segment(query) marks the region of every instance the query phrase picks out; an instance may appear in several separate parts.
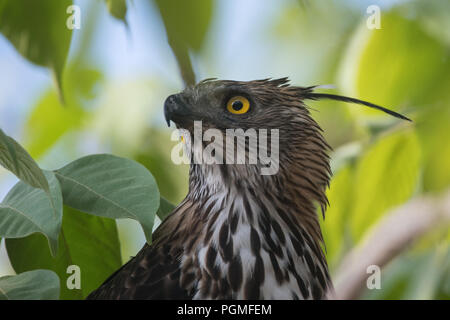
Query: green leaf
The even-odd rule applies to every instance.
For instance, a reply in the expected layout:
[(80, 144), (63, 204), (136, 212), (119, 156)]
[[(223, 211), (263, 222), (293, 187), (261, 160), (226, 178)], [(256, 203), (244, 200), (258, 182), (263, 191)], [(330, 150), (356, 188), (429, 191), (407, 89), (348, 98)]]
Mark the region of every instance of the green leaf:
[(419, 180), (421, 154), (420, 149), (416, 135), (413, 130), (405, 129), (379, 139), (361, 158), (357, 164), (355, 175), (353, 182), (355, 189), (352, 200), (352, 214), (349, 218), (353, 235), (356, 240), (360, 239), (367, 229), (390, 209), (407, 201), (416, 191)]
[(201, 48), (210, 24), (214, 7), (214, 0), (195, 0), (189, 1), (167, 0), (155, 0), (164, 22), (167, 32), (168, 38), (178, 42), (183, 42), (189, 47), (197, 51)]
[[(346, 53), (346, 62), (342, 67), (345, 79), (344, 86), (348, 86), (348, 94), (361, 98), (397, 111), (417, 109), (423, 104), (425, 106), (439, 96), (440, 86), (448, 77), (450, 66), (448, 46), (441, 42), (426, 31), (418, 20), (403, 17), (400, 10), (383, 13), (381, 30), (369, 30), (364, 21), (361, 25)], [(366, 108), (352, 108), (362, 113), (386, 117), (382, 113)], [(413, 13), (418, 15), (419, 11)]]
[(106, 154), (92, 155), (81, 158), (54, 172), (61, 184), (65, 204), (81, 211), (100, 216), (111, 218), (129, 218), (139, 221), (142, 226), (148, 242), (151, 242), (152, 229), (156, 213), (159, 207), (160, 197), (158, 188), (152, 175), (145, 167), (135, 161)]
[[(435, 97), (436, 101), (434, 105), (428, 106), (424, 112), (417, 121), (416, 128), (421, 145), (424, 159), (423, 176), (423, 192), (443, 192), (450, 187), (450, 143), (443, 143), (442, 138), (450, 136), (450, 108), (448, 107), (450, 103), (450, 93), (445, 94), (440, 94)], [(448, 81), (447, 88), (449, 87), (450, 81)]]
[(84, 110), (78, 106), (69, 104), (62, 108), (59, 105), (60, 103), (57, 96), (54, 92), (48, 92), (43, 96), (29, 116), (26, 126), (26, 141), (25, 145), (33, 157), (37, 158), (41, 156), (61, 138), (67, 132), (80, 126), (85, 114)]
[[(52, 257), (48, 251), (45, 239), (42, 235), (36, 234), (20, 239), (6, 239), (5, 244), (12, 266), (17, 273), (40, 268), (50, 269), (57, 273), (61, 282), (61, 299), (83, 299), (93, 290), (100, 286), (102, 282), (122, 265), (119, 240), (115, 220), (98, 217), (80, 212), (65, 206), (61, 233), (59, 239), (59, 250), (56, 257)], [(66, 284), (69, 276), (66, 269), (71, 265), (76, 265), (80, 267), (81, 273), (81, 289), (68, 289)]]
[[(10, 163), (9, 166), (13, 168), (9, 170), (13, 170), (19, 173), (19, 164), (17, 156), (12, 140), (12, 138), (8, 137), (0, 128), (0, 145), (1, 151), (0, 156), (0, 160), (3, 166), (5, 167), (8, 165), (4, 162), (12, 162), (13, 166)], [(5, 161), (1, 159), (5, 157), (10, 161)]]
[(339, 171), (335, 173), (331, 182), (330, 187), (327, 192), (327, 195), (330, 205), (326, 212), (326, 218), (321, 222), (323, 236), (325, 241), (327, 258), (330, 268), (334, 266), (341, 254), (345, 252), (346, 229), (348, 218), (352, 205), (354, 188), (353, 184), (354, 172), (354, 168), (350, 165), (344, 165)]
[(47, 91), (38, 101), (33, 109), (26, 122), (25, 129), (25, 145), (27, 149), (33, 157), (38, 158), (44, 154), (65, 134), (71, 130), (79, 129), (84, 123), (89, 114), (82, 106), (82, 101), (91, 101), (95, 98), (94, 90), (103, 77), (99, 71), (93, 68), (87, 67), (80, 67), (80, 65), (69, 65), (64, 76), (65, 107), (61, 108), (57, 94), (52, 90)]
[(23, 0), (19, 1), (11, 0), (0, 0), (0, 30), (11, 42), (20, 54), (33, 63), (50, 68), (54, 73), (57, 86), (62, 98), (61, 84), (62, 72), (68, 53), (71, 41), (72, 31), (67, 28), (66, 23), (68, 16), (66, 12), (68, 6), (73, 2), (69, 0), (42, 0), (38, 1), (32, 0)]
[(415, 19), (420, 22), (423, 27), (423, 29), (440, 41), (450, 46), (450, 4), (448, 1), (434, 0), (429, 0), (425, 2), (420, 0), (412, 0), (414, 1), (409, 1), (402, 4), (399, 9), (406, 17), (414, 15)]
[(49, 191), (49, 186), (44, 174), (37, 164), (24, 148), (12, 138), (8, 136), (0, 129), (0, 165), (1, 165), (16, 175), (21, 180), (36, 188), (40, 188), (46, 191)]
[(126, 16), (127, 10), (126, 1), (124, 0), (106, 0), (106, 3), (109, 11), (112, 16), (126, 23)]
[(47, 238), (53, 255), (57, 254), (58, 244), (58, 238), (61, 227), (62, 217), (62, 196), (59, 183), (52, 171), (45, 171), (45, 175), (50, 185), (49, 194), (41, 189), (34, 188), (20, 181), (12, 188), (0, 205), (0, 236), (6, 238), (17, 238), (24, 237), (36, 232), (44, 234)]
[[(445, 48), (422, 30), (416, 22), (404, 19), (392, 12), (383, 16), (383, 26), (381, 30), (372, 31), (370, 39), (362, 54), (359, 66), (358, 83), (358, 91), (363, 98), (398, 110), (400, 105), (416, 103), (423, 99), (426, 95), (435, 85), (435, 75), (440, 72), (441, 63), (440, 59), (445, 53)], [(382, 60), (382, 64), (373, 62)], [(415, 65), (411, 69), (411, 63)]]
[(57, 300), (59, 297), (59, 293), (60, 289), (58, 276), (53, 272), (49, 270), (34, 270), (32, 271), (26, 272), (13, 276), (5, 276), (0, 278), (0, 300)]
[(160, 200), (160, 205), (157, 212), (158, 217), (163, 221), (173, 210), (176, 206), (171, 203), (167, 200), (165, 198), (161, 197)]
[(156, 0), (156, 3), (162, 17), (166, 30), (168, 41), (176, 57), (183, 79), (187, 85), (195, 83), (195, 76), (189, 56), (189, 49), (197, 51), (201, 48), (210, 24), (214, 5), (214, 1), (210, 0), (197, 0), (189, 1), (167, 0)]
[[(398, 6), (383, 14), (381, 30), (368, 30), (365, 23), (361, 25), (345, 55), (347, 63), (341, 67), (347, 77), (343, 84), (349, 84), (349, 94), (398, 110), (413, 110), (414, 125), (417, 131), (421, 148), (423, 167), (423, 192), (442, 192), (450, 186), (450, 144), (442, 142), (442, 138), (450, 135), (449, 127), (450, 115), (448, 106), (450, 102), (450, 79), (448, 75), (450, 71), (449, 29), (442, 26), (449, 13), (446, 9), (450, 7), (448, 1), (424, 1), (411, 1)], [(360, 108), (361, 112), (367, 114), (375, 114), (374, 111)]]

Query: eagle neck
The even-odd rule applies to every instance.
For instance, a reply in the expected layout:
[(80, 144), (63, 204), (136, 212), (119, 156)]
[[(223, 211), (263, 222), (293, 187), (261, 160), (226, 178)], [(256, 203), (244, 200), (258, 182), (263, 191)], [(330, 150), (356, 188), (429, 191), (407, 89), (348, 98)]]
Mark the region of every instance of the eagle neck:
[[(262, 179), (244, 179), (229, 171), (224, 176), (224, 168), (216, 167), (205, 168), (191, 167), (191, 173), (195, 173), (196, 180), (190, 180), (190, 190), (188, 197), (197, 207), (190, 231), (201, 230), (197, 242), (188, 248), (197, 257), (199, 265), (212, 277), (220, 277), (216, 273), (235, 278), (242, 283), (234, 298), (278, 298), (282, 299), (301, 298), (322, 298), (331, 283), (324, 255), (321, 246), (321, 236), (315, 207), (311, 200), (304, 204), (307, 195), (298, 196), (299, 190), (290, 183), (282, 180), (283, 175)], [(202, 298), (206, 297), (204, 292), (200, 290), (197, 297)]]

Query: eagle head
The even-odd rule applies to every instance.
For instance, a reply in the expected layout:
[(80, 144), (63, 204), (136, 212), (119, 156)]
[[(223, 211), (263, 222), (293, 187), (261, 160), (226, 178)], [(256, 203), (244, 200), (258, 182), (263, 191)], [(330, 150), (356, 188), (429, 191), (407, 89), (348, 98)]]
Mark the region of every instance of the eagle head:
[[(168, 125), (172, 120), (182, 132), (183, 140), (188, 147), (188, 156), (191, 162), (190, 181), (191, 190), (205, 190), (214, 192), (233, 187), (249, 188), (256, 191), (264, 190), (273, 194), (280, 192), (295, 199), (303, 199), (306, 206), (317, 201), (324, 210), (326, 202), (325, 190), (329, 182), (331, 172), (327, 153), (330, 148), (322, 136), (320, 127), (313, 119), (304, 101), (312, 91), (313, 87), (303, 87), (289, 86), (287, 77), (273, 80), (238, 81), (207, 79), (194, 86), (186, 88), (183, 92), (169, 96), (164, 103), (164, 112)], [(195, 143), (195, 126), (197, 122), (200, 135)], [(214, 133), (208, 135), (207, 131)]]

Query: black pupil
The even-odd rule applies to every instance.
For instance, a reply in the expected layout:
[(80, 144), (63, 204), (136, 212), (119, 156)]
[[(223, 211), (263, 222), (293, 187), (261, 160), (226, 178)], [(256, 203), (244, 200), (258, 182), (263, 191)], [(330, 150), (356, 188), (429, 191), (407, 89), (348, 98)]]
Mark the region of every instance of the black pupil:
[(242, 109), (243, 108), (243, 104), (242, 101), (238, 100), (234, 101), (232, 104), (232, 108), (236, 111), (238, 111)]

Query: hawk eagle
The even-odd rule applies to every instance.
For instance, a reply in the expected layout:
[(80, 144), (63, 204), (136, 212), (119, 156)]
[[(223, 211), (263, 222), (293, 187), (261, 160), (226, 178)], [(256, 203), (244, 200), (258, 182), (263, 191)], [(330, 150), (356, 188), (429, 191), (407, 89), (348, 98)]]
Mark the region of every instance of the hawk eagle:
[[(213, 128), (225, 133), (227, 129), (275, 129), (279, 131), (278, 149), (279, 169), (275, 175), (261, 175), (260, 168), (265, 165), (259, 161), (253, 164), (201, 163), (194, 161), (195, 147), (189, 149), (191, 160), (189, 179), (189, 191), (186, 197), (161, 224), (154, 233), (152, 245), (145, 244), (138, 254), (111, 276), (96, 290), (87, 299), (324, 299), (333, 288), (322, 246), (323, 239), (316, 210), (317, 204), (324, 212), (328, 203), (325, 192), (330, 180), (329, 146), (322, 136), (321, 129), (311, 116), (305, 101), (325, 98), (361, 104), (381, 110), (399, 118), (410, 120), (403, 116), (387, 109), (361, 100), (330, 94), (314, 92), (315, 87), (303, 87), (291, 86), (286, 78), (249, 81), (226, 81), (208, 79), (167, 98), (164, 107), (166, 120), (192, 134), (195, 121), (202, 121), (203, 130)], [(246, 160), (251, 149), (244, 147)]]

